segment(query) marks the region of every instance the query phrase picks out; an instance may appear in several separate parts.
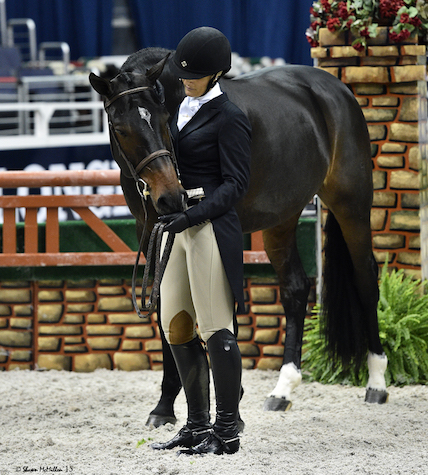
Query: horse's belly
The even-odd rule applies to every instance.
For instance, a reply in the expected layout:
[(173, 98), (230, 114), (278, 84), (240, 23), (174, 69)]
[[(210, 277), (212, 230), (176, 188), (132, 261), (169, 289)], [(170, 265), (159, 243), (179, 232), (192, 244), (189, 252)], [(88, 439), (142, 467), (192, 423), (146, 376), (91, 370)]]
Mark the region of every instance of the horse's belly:
[(289, 200), (286, 195), (274, 201), (271, 196), (264, 195), (260, 195), (253, 199), (245, 198), (236, 207), (241, 223), (242, 228), (244, 233), (249, 233), (274, 227), (287, 221), (302, 211), (316, 193), (302, 195), (297, 199)]

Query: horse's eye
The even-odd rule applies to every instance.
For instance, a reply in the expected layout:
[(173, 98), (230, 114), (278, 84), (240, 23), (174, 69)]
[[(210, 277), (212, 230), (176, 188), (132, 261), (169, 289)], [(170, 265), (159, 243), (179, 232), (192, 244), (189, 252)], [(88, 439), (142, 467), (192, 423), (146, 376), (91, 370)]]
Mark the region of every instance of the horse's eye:
[(126, 137), (127, 135), (126, 131), (124, 129), (120, 128), (115, 128), (115, 132), (119, 135), (123, 137)]

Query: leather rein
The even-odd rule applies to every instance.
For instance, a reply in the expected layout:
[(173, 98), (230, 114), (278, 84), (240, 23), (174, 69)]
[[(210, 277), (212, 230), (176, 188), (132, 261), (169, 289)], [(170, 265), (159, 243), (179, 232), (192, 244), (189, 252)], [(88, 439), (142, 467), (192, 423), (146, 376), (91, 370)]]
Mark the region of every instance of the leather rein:
[[(169, 156), (174, 165), (180, 182), (180, 176), (177, 162), (173, 153), (165, 149), (161, 149), (151, 153), (141, 160), (135, 168), (126, 156), (121, 147), (114, 131), (111, 121), (109, 119), (109, 125), (110, 131), (116, 146), (122, 158), (128, 166), (131, 175), (135, 182), (137, 190), (141, 197), (145, 218), (144, 225), (140, 240), (132, 277), (132, 301), (137, 315), (141, 318), (147, 318), (151, 316), (153, 312), (157, 310), (157, 303), (159, 295), (160, 282), (167, 263), (174, 239), (174, 234), (169, 234), (162, 258), (160, 258), (160, 252), (164, 223), (156, 223), (150, 237), (141, 295), (142, 309), (149, 311), (148, 315), (143, 315), (140, 311), (136, 298), (136, 282), (139, 263), (145, 236), (147, 231), (147, 210), (145, 201), (150, 194), (148, 188), (148, 184), (138, 175), (146, 166), (156, 159), (162, 156)], [(149, 86), (142, 86), (123, 91), (114, 96), (110, 99), (105, 101), (104, 107), (107, 115), (109, 106), (118, 99), (127, 95), (133, 94), (152, 89), (156, 91), (155, 87)], [(148, 284), (149, 272), (152, 260), (153, 249), (155, 246), (155, 275), (151, 293), (148, 301), (146, 305), (146, 292)], [(143, 190), (141, 190), (140, 184), (143, 184)], [(171, 138), (169, 126), (168, 131)], [(159, 99), (163, 103), (162, 98)]]

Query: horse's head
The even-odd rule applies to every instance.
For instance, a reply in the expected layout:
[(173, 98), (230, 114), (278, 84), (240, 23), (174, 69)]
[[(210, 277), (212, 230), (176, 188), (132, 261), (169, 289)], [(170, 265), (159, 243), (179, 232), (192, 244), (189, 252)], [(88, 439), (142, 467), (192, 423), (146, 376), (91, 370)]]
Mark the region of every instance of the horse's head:
[(89, 78), (92, 86), (104, 99), (106, 111), (109, 119), (110, 137), (113, 155), (120, 167), (123, 175), (134, 179), (141, 195), (145, 197), (149, 194), (156, 210), (159, 214), (166, 214), (183, 210), (186, 194), (179, 181), (178, 174), (168, 123), (169, 115), (164, 104), (162, 85), (158, 80), (167, 59), (165, 58), (145, 73), (122, 72), (110, 81), (99, 77), (92, 73)]

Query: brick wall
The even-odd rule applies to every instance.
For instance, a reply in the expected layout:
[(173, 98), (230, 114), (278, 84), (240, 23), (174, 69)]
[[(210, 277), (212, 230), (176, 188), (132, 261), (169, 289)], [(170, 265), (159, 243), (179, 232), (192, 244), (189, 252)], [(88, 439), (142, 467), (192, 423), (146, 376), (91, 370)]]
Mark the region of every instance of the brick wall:
[[(0, 282), (0, 370), (23, 369), (51, 369), (87, 372), (99, 368), (130, 370), (162, 368), (161, 344), (156, 323), (156, 314), (147, 321), (140, 319), (133, 310), (130, 281), (125, 280), (88, 280), (78, 281)], [(279, 301), (279, 287), (275, 278), (246, 278), (245, 289), (247, 313), (238, 317), (239, 328), (238, 339), (245, 368), (279, 369), (282, 363), (283, 343), (285, 338), (283, 309)], [(313, 291), (311, 297), (311, 303), (315, 300)]]
[(426, 122), (426, 46), (415, 44), (416, 39), (410, 44), (396, 44), (389, 41), (387, 27), (380, 27), (376, 39), (370, 40), (367, 50), (360, 53), (350, 46), (351, 39), (344, 33), (331, 33), (325, 28), (320, 33), (320, 47), (313, 48), (311, 53), (318, 66), (336, 76), (351, 88), (361, 107), (367, 121), (372, 147), (373, 173), (375, 193), (372, 214), (372, 222), (374, 253), (379, 264), (383, 264), (388, 256), (389, 265), (396, 268), (404, 268), (406, 273), (421, 277), (421, 223), (419, 215), (420, 201), (420, 175), (422, 158), (426, 159), (426, 150), (419, 142), (419, 116)]

